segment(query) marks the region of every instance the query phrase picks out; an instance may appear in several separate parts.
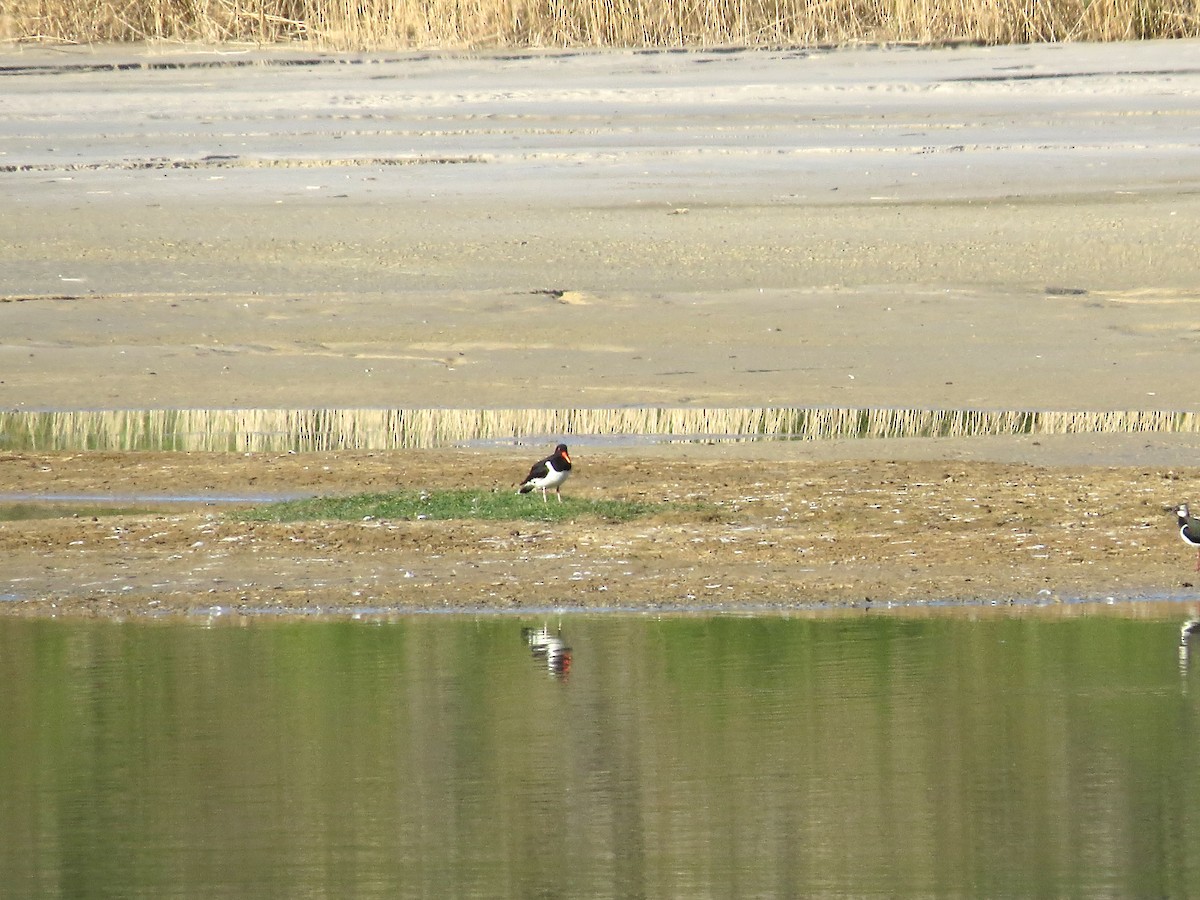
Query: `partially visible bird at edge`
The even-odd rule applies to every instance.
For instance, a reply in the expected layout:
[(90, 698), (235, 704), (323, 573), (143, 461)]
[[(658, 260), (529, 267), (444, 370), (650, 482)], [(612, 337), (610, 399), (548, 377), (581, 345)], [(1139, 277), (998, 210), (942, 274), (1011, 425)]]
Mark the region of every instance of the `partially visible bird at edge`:
[(1188, 504), (1183, 502), (1175, 511), (1177, 517), (1180, 535), (1183, 541), (1193, 547), (1197, 548), (1197, 558), (1196, 571), (1200, 572), (1200, 518), (1191, 515)]

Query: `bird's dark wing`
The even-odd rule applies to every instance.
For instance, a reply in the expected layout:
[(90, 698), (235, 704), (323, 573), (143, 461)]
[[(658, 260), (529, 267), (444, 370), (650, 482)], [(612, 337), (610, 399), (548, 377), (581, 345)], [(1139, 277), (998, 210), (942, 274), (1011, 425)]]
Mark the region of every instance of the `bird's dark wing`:
[(549, 463), (548, 459), (544, 459), (534, 464), (523, 483), (527, 483), (536, 478), (543, 478), (549, 473)]
[(1180, 517), (1181, 534), (1187, 542), (1198, 545), (1200, 545), (1200, 519), (1190, 516), (1186, 520)]

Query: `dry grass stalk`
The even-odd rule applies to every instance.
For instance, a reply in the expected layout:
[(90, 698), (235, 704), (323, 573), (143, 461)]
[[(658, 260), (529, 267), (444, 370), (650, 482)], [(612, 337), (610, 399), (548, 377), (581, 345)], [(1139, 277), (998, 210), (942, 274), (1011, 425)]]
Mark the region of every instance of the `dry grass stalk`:
[(963, 40), (995, 43), (1188, 37), (1200, 35), (1200, 11), (1195, 0), (829, 0), (697, 0), (681, 4), (667, 0), (299, 0), (108, 0), (95, 4), (61, 0), (8, 0), (0, 14), (0, 38), (81, 42), (165, 40), (171, 41), (279, 43), (301, 41), (338, 49), (546, 47), (630, 47), (787, 46), (843, 43), (860, 40), (929, 42)]
[(260, 451), (429, 448), (475, 441), (513, 441), (584, 435), (636, 435), (803, 440), (902, 437), (965, 437), (989, 435), (1100, 433), (1200, 433), (1200, 414), (1162, 411), (1083, 412), (827, 408), (576, 408), (572, 409), (459, 409), (191, 410), (0, 412), (0, 448), (22, 450), (135, 450)]

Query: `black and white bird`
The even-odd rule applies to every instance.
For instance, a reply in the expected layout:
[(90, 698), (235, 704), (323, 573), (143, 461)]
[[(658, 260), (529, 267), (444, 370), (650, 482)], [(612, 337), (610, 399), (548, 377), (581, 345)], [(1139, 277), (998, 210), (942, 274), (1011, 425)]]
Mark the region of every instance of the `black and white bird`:
[(559, 501), (561, 503), (561, 487), (571, 473), (572, 464), (566, 444), (559, 443), (551, 455), (534, 464), (528, 475), (519, 487), (519, 493), (527, 493), (540, 488), (545, 503), (547, 489), (554, 488)]
[(1191, 515), (1188, 504), (1183, 503), (1176, 510), (1181, 539), (1186, 543), (1198, 549), (1196, 570), (1200, 572), (1200, 518)]

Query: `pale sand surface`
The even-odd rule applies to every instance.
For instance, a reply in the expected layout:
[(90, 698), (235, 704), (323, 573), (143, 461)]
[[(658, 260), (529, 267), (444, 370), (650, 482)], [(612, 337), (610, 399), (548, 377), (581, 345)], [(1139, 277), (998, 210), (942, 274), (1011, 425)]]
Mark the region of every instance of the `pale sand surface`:
[[(1199, 410), (1200, 42), (1089, 46), (714, 53), (325, 56), (315, 54), (144, 49), (10, 49), (0, 57), (0, 407), (12, 409), (251, 407), (750, 405)], [(1197, 485), (1200, 438), (1142, 436), (611, 447), (581, 439), (578, 495), (651, 496), (666, 505), (650, 524), (579, 523), (568, 536), (535, 527), (380, 523), (249, 528), (194, 506), (130, 518), (0, 524), (4, 611), (135, 611), (215, 605), (671, 606), (941, 598), (1190, 596), (1192, 560), (1164, 511)], [(333, 492), (455, 483), (422, 454), (263, 457), (10, 454), (0, 460), (0, 493), (160, 493)], [(507, 489), (541, 445), (456, 455), (471, 481)], [(712, 521), (679, 510), (692, 497), (722, 510)]]
[(0, 55), (0, 193), (0, 335), (0, 406), (11, 408), (418, 406), (798, 405), (1079, 409), (1197, 409), (1195, 340), (1200, 331), (1200, 41), (1139, 44), (729, 53), (635, 53), (333, 57), (297, 53), (22, 49)]

